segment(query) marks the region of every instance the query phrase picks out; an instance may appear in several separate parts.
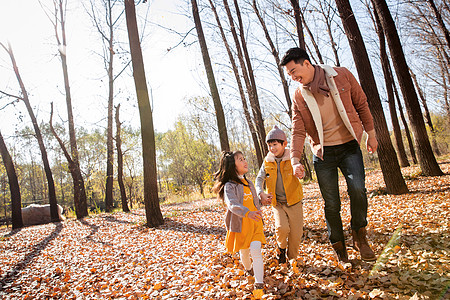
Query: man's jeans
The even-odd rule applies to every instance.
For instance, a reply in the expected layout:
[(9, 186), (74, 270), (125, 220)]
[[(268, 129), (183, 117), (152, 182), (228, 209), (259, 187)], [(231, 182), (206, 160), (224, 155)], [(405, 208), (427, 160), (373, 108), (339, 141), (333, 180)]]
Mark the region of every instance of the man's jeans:
[(345, 241), (340, 213), (341, 207), (338, 180), (338, 168), (342, 171), (347, 183), (347, 190), (350, 198), (351, 220), (351, 228), (356, 230), (367, 225), (367, 211), (368, 205), (365, 186), (365, 175), (362, 154), (358, 143), (356, 139), (344, 144), (333, 146), (325, 146), (324, 151), (323, 160), (315, 156), (313, 158), (313, 162), (322, 196), (325, 202), (325, 215), (330, 242), (333, 243), (340, 241)]

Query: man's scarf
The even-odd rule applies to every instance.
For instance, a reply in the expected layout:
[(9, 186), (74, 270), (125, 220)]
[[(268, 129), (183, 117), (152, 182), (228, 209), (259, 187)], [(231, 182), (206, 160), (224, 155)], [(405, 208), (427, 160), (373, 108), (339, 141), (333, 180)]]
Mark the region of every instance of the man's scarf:
[(330, 89), (327, 85), (326, 81), (326, 77), (324, 69), (317, 65), (313, 66), (315, 67), (314, 77), (312, 81), (308, 84), (304, 86), (309, 88), (312, 93), (320, 93), (327, 97), (329, 96)]

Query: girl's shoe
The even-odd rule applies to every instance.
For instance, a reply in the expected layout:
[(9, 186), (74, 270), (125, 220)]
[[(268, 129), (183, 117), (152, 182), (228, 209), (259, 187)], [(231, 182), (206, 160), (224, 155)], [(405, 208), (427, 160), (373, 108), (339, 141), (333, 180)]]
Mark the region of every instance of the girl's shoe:
[(253, 295), (255, 299), (261, 299), (263, 297), (264, 293), (264, 284), (262, 283), (255, 283), (254, 286)]
[(254, 273), (253, 268), (248, 269), (250, 270), (245, 270), (246, 277), (247, 276), (254, 276)]

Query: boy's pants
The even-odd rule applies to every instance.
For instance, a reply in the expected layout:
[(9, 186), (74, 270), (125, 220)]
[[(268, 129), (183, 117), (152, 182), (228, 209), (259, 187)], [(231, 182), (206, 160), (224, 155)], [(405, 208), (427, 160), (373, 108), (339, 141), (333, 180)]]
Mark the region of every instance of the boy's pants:
[(303, 207), (301, 201), (291, 206), (286, 205), (288, 204), (278, 204), (272, 207), (274, 213), (275, 225), (276, 238), (279, 248), (286, 249), (287, 247), (287, 253), (288, 259), (294, 259), (297, 257), (299, 248), (303, 233)]

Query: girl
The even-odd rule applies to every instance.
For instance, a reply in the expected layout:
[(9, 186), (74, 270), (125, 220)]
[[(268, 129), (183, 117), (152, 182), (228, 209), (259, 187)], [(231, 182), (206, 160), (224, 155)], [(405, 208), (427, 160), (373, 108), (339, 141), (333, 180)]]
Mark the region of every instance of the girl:
[[(218, 198), (222, 200), (226, 205), (227, 209), (225, 220), (227, 230), (226, 243), (227, 253), (233, 253), (239, 251), (241, 260), (248, 274), (254, 274), (255, 282), (253, 294), (257, 298), (261, 297), (263, 293), (263, 283), (264, 271), (261, 247), (265, 242), (262, 219), (261, 204), (257, 196), (255, 188), (252, 182), (246, 179), (245, 175), (248, 171), (248, 165), (241, 151), (229, 152), (223, 151), (221, 157), (219, 170), (215, 174), (216, 182), (213, 189), (214, 192), (218, 193)], [(249, 255), (253, 259), (253, 273), (252, 270), (252, 262)]]

